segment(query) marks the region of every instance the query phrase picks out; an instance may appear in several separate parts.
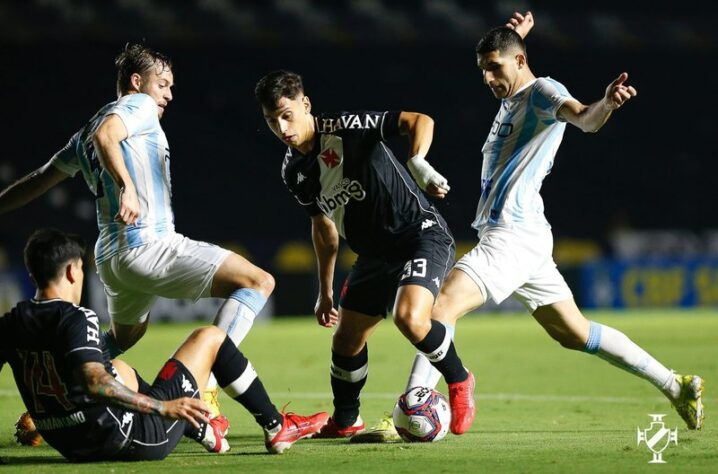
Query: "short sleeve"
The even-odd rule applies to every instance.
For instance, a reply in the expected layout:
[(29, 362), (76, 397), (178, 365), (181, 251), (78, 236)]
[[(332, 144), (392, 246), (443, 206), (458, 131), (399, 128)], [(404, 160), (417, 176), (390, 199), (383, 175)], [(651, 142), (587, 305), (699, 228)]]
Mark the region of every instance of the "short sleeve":
[(75, 367), (87, 362), (93, 362), (104, 363), (100, 338), (100, 329), (99, 318), (93, 311), (81, 307), (73, 306), (64, 317), (62, 323), (58, 326), (59, 336), (64, 344), (65, 356), (70, 366)]
[(308, 214), (310, 216), (318, 215), (322, 212), (314, 198), (309, 191), (308, 187), (310, 183), (307, 176), (302, 173), (301, 170), (296, 170), (288, 165), (293, 155), (290, 148), (286, 155), (283, 163), (281, 172), (283, 181), (285, 185)]
[(80, 132), (77, 132), (60, 151), (54, 154), (50, 160), (50, 164), (67, 175), (74, 176), (81, 168), (80, 160), (77, 154), (77, 148)]
[(538, 106), (545, 112), (550, 115), (555, 119), (559, 121), (564, 121), (558, 114), (559, 109), (563, 106), (566, 101), (574, 99), (563, 84), (550, 78), (538, 78), (534, 90), (536, 96), (534, 99)]
[(108, 112), (108, 114), (114, 114), (120, 117), (124, 124), (127, 131), (128, 137), (149, 132), (155, 129), (159, 126), (159, 121), (156, 102), (149, 95), (137, 93), (126, 95), (120, 98)]

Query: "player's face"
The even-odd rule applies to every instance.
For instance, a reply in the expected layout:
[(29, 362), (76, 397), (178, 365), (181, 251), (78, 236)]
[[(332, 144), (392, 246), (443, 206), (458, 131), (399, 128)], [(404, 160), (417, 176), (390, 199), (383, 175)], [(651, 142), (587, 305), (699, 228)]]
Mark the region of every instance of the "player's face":
[(169, 103), (173, 98), (171, 89), (174, 85), (172, 70), (159, 64), (156, 68), (151, 70), (140, 77), (138, 91), (148, 95), (154, 99), (157, 104), (158, 112), (158, 117), (162, 118), (165, 109)]
[(519, 65), (521, 61), (514, 51), (502, 55), (498, 50), (495, 50), (483, 55), (478, 55), (478, 66), (482, 71), (484, 83), (490, 88), (495, 97), (501, 99), (509, 97), (515, 92), (519, 73)]
[(277, 102), (277, 106), (275, 110), (269, 110), (263, 106), (263, 115), (268, 125), (273, 132), (282, 142), (294, 148), (299, 149), (303, 148), (310, 142), (313, 137), (313, 121), (310, 112), (311, 109), (309, 99), (302, 94), (293, 99), (287, 97), (283, 97)]

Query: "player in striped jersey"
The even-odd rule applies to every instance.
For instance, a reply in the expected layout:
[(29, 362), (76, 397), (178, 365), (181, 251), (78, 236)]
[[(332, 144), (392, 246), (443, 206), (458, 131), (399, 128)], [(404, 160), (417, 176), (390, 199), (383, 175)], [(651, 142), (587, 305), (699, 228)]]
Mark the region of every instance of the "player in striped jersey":
[[(539, 192), (542, 181), (551, 168), (567, 122), (586, 132), (597, 132), (615, 111), (636, 95), (635, 88), (626, 84), (628, 73), (623, 73), (608, 86), (602, 99), (590, 105), (585, 105), (573, 98), (562, 84), (548, 77), (535, 77), (529, 67), (523, 38), (533, 25), (533, 16), (529, 13), (525, 15), (516, 14), (507, 27), (493, 29), (479, 41), (476, 51), (484, 82), (501, 102), (488, 137), (483, 147), (482, 186), (474, 225), (479, 235), (479, 244), (459, 260), (447, 278), (438, 296), (433, 315), (453, 330), (457, 319), (481, 305), (489, 298), (498, 303), (511, 296), (521, 301), (548, 333), (564, 347), (597, 355), (610, 363), (651, 382), (669, 398), (690, 429), (700, 429), (703, 418), (701, 399), (703, 384), (699, 376), (677, 376), (618, 330), (587, 319), (580, 312), (565, 281), (558, 271), (552, 257), (553, 240), (550, 227), (543, 213), (543, 205)], [(439, 378), (421, 354), (417, 354), (409, 385), (435, 385)]]
[[(189, 239), (175, 231), (171, 202), (170, 149), (159, 121), (173, 97), (174, 76), (169, 58), (142, 45), (128, 45), (116, 59), (118, 99), (102, 107), (49, 162), (0, 193), (0, 214), (23, 205), (42, 194), (68, 177), (81, 173), (95, 197), (99, 235), (95, 247), (95, 259), (99, 275), (105, 287), (111, 319), (111, 331), (104, 335), (104, 342), (113, 357), (135, 344), (147, 330), (150, 309), (157, 297), (197, 299), (210, 296), (228, 298), (215, 317), (215, 324), (226, 331), (237, 346), (250, 329), (256, 315), (264, 305), (274, 286), (272, 276), (240, 256), (217, 246)], [(215, 413), (219, 410), (212, 399), (218, 392), (211, 379), (207, 396)]]

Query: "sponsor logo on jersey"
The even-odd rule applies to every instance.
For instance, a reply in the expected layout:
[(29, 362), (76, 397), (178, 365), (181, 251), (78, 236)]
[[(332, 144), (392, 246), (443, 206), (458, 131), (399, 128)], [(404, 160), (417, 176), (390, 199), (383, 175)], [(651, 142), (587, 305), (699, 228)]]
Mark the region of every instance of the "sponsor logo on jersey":
[(372, 115), (368, 114), (364, 115), (348, 114), (335, 118), (326, 118), (318, 119), (317, 123), (320, 133), (332, 133), (344, 129), (374, 129), (378, 128), (381, 116), (377, 114)]
[(322, 152), (319, 156), (324, 163), (328, 168), (334, 168), (341, 163), (341, 159), (334, 149), (330, 148)]
[(366, 197), (366, 193), (361, 184), (356, 180), (350, 180), (346, 177), (339, 183), (333, 187), (329, 194), (321, 194), (317, 199), (317, 203), (321, 210), (326, 214), (331, 214), (334, 210), (347, 205), (353, 199), (361, 202)]
[(431, 227), (436, 224), (436, 221), (435, 221), (431, 219), (427, 219), (423, 221), (421, 225), (421, 230), (424, 230)]
[(432, 280), (432, 282), (434, 282), (437, 288), (440, 288), (440, 281), (438, 277), (434, 277)]
[(297, 175), (297, 181), (296, 179), (297, 184), (299, 184), (303, 182), (306, 178), (307, 177), (300, 172)]

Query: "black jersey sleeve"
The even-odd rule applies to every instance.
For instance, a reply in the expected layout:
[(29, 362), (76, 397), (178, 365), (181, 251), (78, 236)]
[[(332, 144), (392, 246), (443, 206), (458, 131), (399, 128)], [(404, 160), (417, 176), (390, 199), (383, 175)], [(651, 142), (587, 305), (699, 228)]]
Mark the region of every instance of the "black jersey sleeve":
[(310, 179), (310, 175), (315, 174), (316, 170), (306, 170), (302, 171), (292, 160), (292, 152), (290, 148), (286, 153), (281, 172), (283, 181), (285, 185), (308, 214), (310, 216), (318, 215), (322, 212), (316, 202), (314, 195), (313, 186), (314, 180)]
[(65, 356), (70, 366), (75, 367), (87, 362), (95, 362), (104, 363), (100, 338), (100, 328), (98, 316), (92, 311), (88, 309), (76, 306), (72, 306), (67, 312), (58, 326), (58, 336), (62, 342), (65, 352)]
[(358, 137), (362, 142), (375, 143), (386, 140), (395, 136), (399, 135), (399, 119), (400, 111), (354, 111), (319, 115), (316, 119), (316, 123), (319, 133)]

